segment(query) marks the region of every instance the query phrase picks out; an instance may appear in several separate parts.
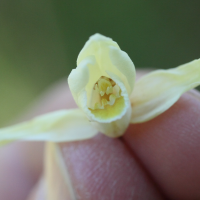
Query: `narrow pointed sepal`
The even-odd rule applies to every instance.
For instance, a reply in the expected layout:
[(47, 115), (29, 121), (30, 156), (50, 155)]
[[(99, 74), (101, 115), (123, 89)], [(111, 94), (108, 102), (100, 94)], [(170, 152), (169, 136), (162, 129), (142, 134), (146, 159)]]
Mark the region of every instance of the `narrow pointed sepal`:
[(98, 133), (97, 129), (93, 126), (91, 124), (82, 111), (78, 109), (72, 109), (68, 110), (63, 110), (57, 111), (40, 116), (26, 122), (12, 126), (0, 129), (0, 144), (6, 143), (10, 141), (18, 140), (41, 141), (51, 141), (55, 142), (74, 141), (79, 140), (88, 139), (94, 136)]
[(148, 74), (140, 79), (136, 84), (132, 94), (130, 97), (131, 101), (132, 109), (131, 123), (141, 123), (149, 120), (154, 118), (165, 111), (173, 105), (179, 98), (183, 93), (187, 91), (200, 85), (200, 59), (198, 59), (180, 66), (176, 68), (167, 70), (158, 70)]

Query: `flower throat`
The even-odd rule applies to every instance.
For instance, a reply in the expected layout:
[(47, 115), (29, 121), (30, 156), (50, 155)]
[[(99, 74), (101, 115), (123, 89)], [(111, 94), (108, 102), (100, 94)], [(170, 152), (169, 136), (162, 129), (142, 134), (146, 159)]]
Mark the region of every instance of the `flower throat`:
[(98, 95), (98, 101), (95, 103), (93, 108), (94, 110), (99, 109), (104, 109), (106, 105), (110, 105), (110, 106), (114, 105), (114, 104), (116, 100), (117, 99), (121, 97), (121, 90), (119, 86), (111, 79), (104, 76), (101, 76), (98, 81), (94, 84), (94, 88), (93, 89), (95, 94)]

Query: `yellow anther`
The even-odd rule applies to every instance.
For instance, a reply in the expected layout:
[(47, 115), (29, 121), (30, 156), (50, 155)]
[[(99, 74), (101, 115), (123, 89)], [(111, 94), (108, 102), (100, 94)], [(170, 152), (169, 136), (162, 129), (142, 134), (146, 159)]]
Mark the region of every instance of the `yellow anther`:
[(101, 96), (104, 96), (105, 92), (103, 91), (101, 91), (99, 92)]
[(107, 95), (111, 94), (113, 91), (113, 87), (111, 86), (109, 87), (107, 87), (106, 92)]
[(111, 86), (112, 88), (112, 86), (109, 80), (108, 80), (103, 77), (99, 79), (98, 83), (98, 87), (100, 91), (101, 92), (105, 94), (105, 93), (107, 89), (107, 88)]
[(105, 99), (102, 99), (101, 101), (103, 106), (107, 105), (108, 103), (109, 102)]
[(95, 104), (94, 109), (104, 109), (104, 106), (102, 104), (101, 106), (99, 102), (98, 102), (96, 103)]
[(109, 105), (113, 105), (115, 103), (116, 97), (114, 94), (111, 94), (109, 97), (110, 102), (109, 100)]
[(95, 110), (98, 109), (103, 109), (106, 107), (104, 106), (110, 105), (110, 106), (114, 105), (115, 102), (117, 98), (119, 98), (121, 95), (121, 90), (120, 88), (113, 80), (106, 77), (101, 77), (94, 86), (94, 90), (96, 91), (96, 95), (100, 94), (98, 98), (96, 98), (98, 102), (97, 102), (90, 107)]
[(120, 96), (120, 94), (121, 90), (119, 86), (117, 85), (116, 84), (113, 88), (113, 93), (118, 99)]

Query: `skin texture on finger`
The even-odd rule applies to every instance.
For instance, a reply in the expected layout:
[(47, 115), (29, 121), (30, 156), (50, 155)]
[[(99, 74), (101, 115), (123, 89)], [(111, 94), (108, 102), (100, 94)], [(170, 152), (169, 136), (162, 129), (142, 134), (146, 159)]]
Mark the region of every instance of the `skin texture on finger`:
[(91, 139), (78, 142), (64, 143), (60, 143), (60, 146), (66, 166), (66, 170), (68, 170), (76, 198), (74, 199), (93, 200), (127, 200), (131, 199), (140, 200), (150, 200), (163, 199), (153, 184), (150, 180), (137, 161), (120, 139), (112, 139), (107, 137), (102, 134), (100, 134)]
[(27, 142), (18, 142), (4, 147), (0, 149), (0, 200), (21, 200), (25, 199), (28, 193), (37, 180), (41, 172), (42, 166), (42, 156), (41, 152), (43, 151), (43, 146), (41, 143)]
[(131, 125), (126, 133), (122, 139), (126, 142), (139, 158), (147, 170), (155, 181), (160, 187), (164, 194), (171, 199), (187, 200), (200, 199), (200, 121), (200, 96), (197, 92), (189, 92), (183, 95), (177, 103), (164, 113), (156, 118), (148, 122), (140, 124)]

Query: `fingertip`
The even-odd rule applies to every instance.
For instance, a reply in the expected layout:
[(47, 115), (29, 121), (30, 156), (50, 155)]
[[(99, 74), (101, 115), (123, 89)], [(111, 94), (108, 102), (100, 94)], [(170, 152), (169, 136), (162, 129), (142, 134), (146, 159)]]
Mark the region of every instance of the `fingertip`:
[(103, 199), (140, 199), (162, 199), (159, 193), (146, 175), (144, 171), (140, 167), (133, 155), (129, 152), (121, 140), (108, 138), (109, 137), (100, 134), (89, 140), (82, 141), (70, 143), (63, 143), (60, 145), (66, 167), (68, 169), (75, 192), (81, 199), (94, 199), (98, 200)]
[(2, 200), (14, 200), (12, 199), (18, 200), (25, 199), (40, 175), (42, 167), (42, 158), (43, 144), (38, 142), (17, 142), (0, 149), (0, 195)]
[(196, 97), (189, 92), (183, 95), (177, 103), (164, 113), (152, 120), (145, 123), (139, 124), (131, 125), (124, 136), (125, 141), (136, 154), (142, 162), (151, 175), (160, 186), (165, 194), (174, 199), (196, 199), (200, 198), (200, 192), (199, 188), (200, 182), (200, 173), (199, 169), (200, 163), (200, 158), (199, 154), (200, 150), (200, 107), (199, 94), (195, 92)]

